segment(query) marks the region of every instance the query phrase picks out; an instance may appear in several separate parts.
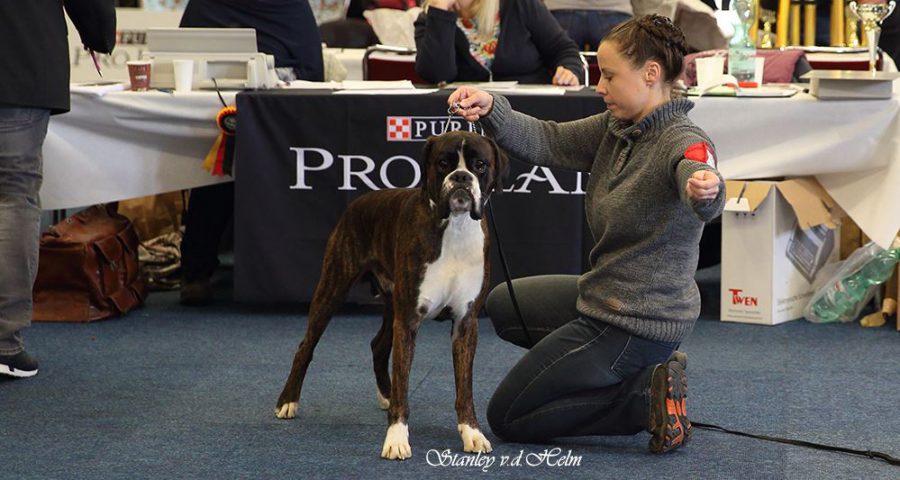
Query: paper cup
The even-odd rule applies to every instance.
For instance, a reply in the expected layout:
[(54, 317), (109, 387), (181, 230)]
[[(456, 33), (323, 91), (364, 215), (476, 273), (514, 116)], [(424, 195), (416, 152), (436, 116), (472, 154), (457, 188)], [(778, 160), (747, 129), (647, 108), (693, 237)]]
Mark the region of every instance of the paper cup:
[(703, 87), (719, 83), (724, 73), (724, 64), (725, 58), (722, 56), (710, 56), (695, 59), (698, 86)]
[(189, 59), (173, 59), (173, 65), (175, 92), (182, 93), (190, 92), (192, 90), (193, 70), (194, 61)]
[(764, 77), (765, 57), (757, 56), (755, 59), (754, 82), (759, 86), (762, 86)]
[(132, 91), (145, 91), (149, 89), (150, 85), (151, 63), (150, 61), (127, 61), (127, 67)]

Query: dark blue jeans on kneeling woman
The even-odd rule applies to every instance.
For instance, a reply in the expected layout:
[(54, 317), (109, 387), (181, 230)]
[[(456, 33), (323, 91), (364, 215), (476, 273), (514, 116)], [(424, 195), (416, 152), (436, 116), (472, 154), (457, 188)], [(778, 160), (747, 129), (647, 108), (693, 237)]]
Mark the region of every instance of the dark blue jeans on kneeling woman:
[(656, 365), (665, 362), (677, 347), (677, 343), (657, 342), (632, 335), (617, 327), (575, 314), (576, 276), (555, 275), (524, 278), (513, 282), (526, 325), (535, 345), (528, 345), (504, 284), (499, 285), (490, 294), (486, 308), (500, 337), (529, 349), (498, 386), (488, 406), (487, 418), (494, 434), (507, 441), (524, 442), (539, 442), (567, 436), (635, 434), (647, 428), (649, 416), (649, 389), (652, 372)]

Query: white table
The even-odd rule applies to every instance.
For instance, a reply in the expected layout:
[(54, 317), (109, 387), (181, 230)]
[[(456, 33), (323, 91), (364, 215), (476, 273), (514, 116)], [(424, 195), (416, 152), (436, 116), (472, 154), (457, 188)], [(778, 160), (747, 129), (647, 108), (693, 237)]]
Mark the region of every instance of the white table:
[[(214, 177), (200, 166), (219, 133), (214, 119), (222, 105), (215, 92), (193, 92), (186, 94), (172, 94), (155, 91), (145, 92), (118, 91), (104, 94), (73, 92), (71, 98), (72, 110), (68, 113), (51, 117), (49, 130), (44, 145), (44, 179), (41, 193), (43, 209), (65, 209), (230, 181), (231, 177)], [(226, 102), (233, 104), (235, 92), (222, 92)]]
[(787, 176), (813, 175), (868, 236), (884, 247), (888, 246), (900, 228), (900, 96), (887, 100), (841, 101), (820, 101), (806, 94), (800, 94), (788, 99), (736, 98), (706, 97), (695, 99), (696, 105), (689, 116), (707, 132), (716, 145), (720, 171), (727, 179), (748, 179)]
[[(717, 146), (721, 172), (728, 179), (746, 179), (785, 176), (815, 175), (825, 188), (869, 237), (886, 247), (900, 228), (900, 96), (889, 100), (847, 101), (819, 101), (803, 93), (787, 99), (731, 98), (698, 98), (690, 117), (707, 131)], [(111, 92), (102, 97), (87, 93), (73, 93), (71, 113), (53, 117), (44, 150), (45, 176), (41, 195), (46, 209), (68, 208), (230, 181), (230, 177), (213, 177), (200, 166), (218, 132), (213, 121), (221, 105), (214, 92), (193, 92), (182, 96), (157, 92)], [(232, 104), (234, 92), (226, 93), (226, 101)]]

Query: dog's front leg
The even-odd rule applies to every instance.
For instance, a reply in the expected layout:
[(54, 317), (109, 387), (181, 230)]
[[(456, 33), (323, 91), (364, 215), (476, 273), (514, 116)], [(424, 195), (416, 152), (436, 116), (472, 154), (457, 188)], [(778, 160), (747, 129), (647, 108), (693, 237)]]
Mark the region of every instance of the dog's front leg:
[(409, 443), (408, 422), (409, 415), (408, 398), (409, 377), (414, 351), (416, 334), (421, 322), (421, 317), (414, 312), (405, 312), (395, 308), (395, 315), (393, 329), (392, 378), (390, 404), (388, 411), (388, 427), (381, 456), (387, 459), (403, 460), (411, 457), (411, 448)]
[(470, 313), (466, 316), (454, 322), (452, 347), (453, 353), (456, 393), (456, 408), (458, 419), (458, 428), (463, 444), (464, 451), (471, 453), (488, 453), (492, 451), (491, 444), (481, 431), (475, 415), (472, 388), (472, 380), (473, 362), (477, 343), (478, 323), (477, 318), (474, 313)]

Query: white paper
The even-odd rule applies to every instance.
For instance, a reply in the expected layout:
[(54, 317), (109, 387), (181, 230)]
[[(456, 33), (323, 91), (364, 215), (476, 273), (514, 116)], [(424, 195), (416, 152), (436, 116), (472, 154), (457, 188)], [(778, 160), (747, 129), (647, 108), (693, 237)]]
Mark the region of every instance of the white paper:
[(795, 87), (764, 87), (748, 88), (742, 88), (737, 90), (737, 97), (758, 97), (762, 98), (783, 97), (790, 97), (797, 93), (799, 89)]
[(404, 89), (413, 90), (415, 88), (412, 82), (408, 80), (386, 81), (369, 81), (345, 80), (342, 84), (342, 88), (348, 90), (387, 90)]
[(341, 82), (329, 81), (331, 82), (317, 82), (302, 80), (294, 80), (284, 85), (282, 88), (291, 89), (306, 89), (311, 90), (330, 89), (332, 90), (341, 88)]
[(335, 95), (343, 94), (356, 95), (413, 95), (433, 93), (439, 91), (439, 89), (435, 88), (433, 89), (413, 89), (409, 90), (399, 89), (369, 89), (347, 90), (339, 90), (334, 92)]

